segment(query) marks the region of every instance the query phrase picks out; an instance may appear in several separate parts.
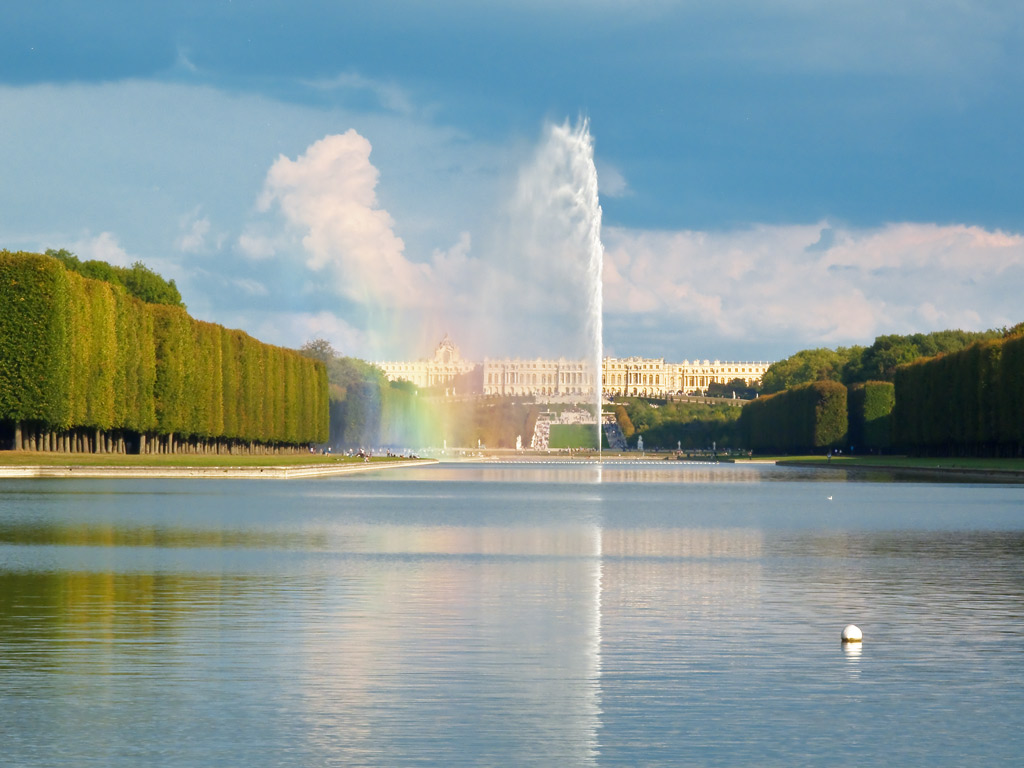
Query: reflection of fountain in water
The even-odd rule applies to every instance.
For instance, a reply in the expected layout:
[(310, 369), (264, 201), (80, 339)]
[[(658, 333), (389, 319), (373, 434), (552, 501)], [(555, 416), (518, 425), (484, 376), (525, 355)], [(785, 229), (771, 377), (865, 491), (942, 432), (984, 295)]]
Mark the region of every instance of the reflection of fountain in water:
[[(328, 550), (368, 556), (391, 567), (363, 569), (360, 558), (342, 558), (311, 594), (317, 609), (301, 613), (310, 623), (295, 628), (303, 641), (288, 652), (301, 654), (307, 679), (301, 690), (309, 725), (308, 744), (346, 763), (365, 763), (367, 755), (376, 754), (384, 765), (421, 757), (437, 722), (472, 723), (472, 738), (454, 727), (450, 739), (470, 738), (481, 764), (499, 764), (501, 755), (520, 754), (523, 764), (598, 765), (602, 721), (602, 663), (603, 535), (600, 518), (584, 514), (555, 524), (458, 526), (345, 523), (332, 526), (321, 544)], [(409, 722), (400, 715), (412, 706), (424, 716)], [(588, 500), (599, 508), (599, 497)]]
[[(587, 719), (590, 724), (590, 737), (591, 743), (590, 754), (596, 758), (598, 751), (598, 732), (600, 727), (602, 710), (601, 691), (602, 657), (602, 638), (601, 634), (602, 622), (603, 558), (603, 534), (601, 526), (597, 525), (594, 529), (594, 555), (592, 569), (592, 608), (589, 625), (587, 629), (588, 643), (586, 651), (587, 665), (587, 680), (589, 687), (586, 703)], [(600, 473), (600, 463), (597, 471)]]

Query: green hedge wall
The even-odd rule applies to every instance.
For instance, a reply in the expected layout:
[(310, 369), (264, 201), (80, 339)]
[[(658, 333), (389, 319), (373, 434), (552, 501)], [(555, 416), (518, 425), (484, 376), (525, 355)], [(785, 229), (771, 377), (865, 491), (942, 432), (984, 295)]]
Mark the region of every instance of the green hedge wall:
[(152, 313), (140, 310), (139, 302), (118, 291), (114, 291), (116, 316), (115, 321), (115, 334), (117, 341), (114, 387), (114, 422), (127, 430), (142, 433), (154, 432), (157, 424), (155, 402), (153, 395), (156, 379), (156, 358), (155, 321)]
[(959, 352), (915, 362), (897, 369), (895, 377), (895, 404), (893, 412), (893, 440), (900, 449), (925, 455), (994, 456), (1021, 456), (1024, 452), (1024, 335), (981, 342)]
[(69, 336), (69, 284), (67, 272), (53, 259), (41, 255), (0, 251), (0, 419), (15, 421), (37, 421), (64, 428), (72, 424), (68, 392), (71, 375), (71, 349)]
[(1024, 385), (1024, 335), (1005, 340), (1003, 344), (996, 396), (1001, 404), (998, 434), (998, 442), (1003, 445), (1010, 446), (1016, 445), (1018, 455), (1024, 442), (1024, 394), (1021, 390)]
[(325, 365), (291, 350), (264, 344), (241, 332), (194, 320), (179, 306), (145, 303), (129, 295), (123, 287), (81, 276), (47, 255), (0, 251), (0, 422), (31, 422), (52, 431), (84, 428), (179, 436), (196, 440), (228, 440), (291, 445), (326, 442), (328, 435), (328, 391)]
[(848, 388), (848, 416), (849, 432), (848, 441), (857, 452), (889, 450), (891, 443), (891, 415), (895, 401), (895, 386), (889, 382), (871, 381), (852, 385)]
[(761, 397), (743, 407), (739, 422), (739, 433), (746, 448), (761, 452), (780, 452), (787, 453), (819, 450), (825, 448), (844, 445), (847, 437), (847, 390), (841, 383), (830, 381), (820, 381), (795, 387), (773, 395)]

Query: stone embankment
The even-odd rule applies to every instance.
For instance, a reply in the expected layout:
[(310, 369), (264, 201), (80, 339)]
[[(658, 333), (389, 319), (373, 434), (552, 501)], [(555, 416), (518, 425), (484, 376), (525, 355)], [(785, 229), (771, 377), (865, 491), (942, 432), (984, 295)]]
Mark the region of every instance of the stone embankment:
[(217, 478), (222, 479), (293, 479), (323, 477), (345, 474), (424, 465), (438, 463), (432, 459), (404, 461), (305, 465), (295, 466), (220, 466), (198, 467), (164, 466), (87, 466), (75, 465), (53, 466), (0, 466), (0, 478), (38, 478), (185, 479)]

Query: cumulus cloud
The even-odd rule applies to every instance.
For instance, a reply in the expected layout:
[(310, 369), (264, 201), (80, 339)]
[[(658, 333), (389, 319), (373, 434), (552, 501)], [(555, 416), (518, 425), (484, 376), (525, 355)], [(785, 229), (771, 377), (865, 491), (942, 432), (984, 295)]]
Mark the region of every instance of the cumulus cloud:
[(379, 206), (376, 191), (379, 172), (370, 161), (371, 143), (352, 129), (343, 134), (327, 136), (313, 144), (296, 160), (281, 155), (268, 171), (259, 205), (261, 212), (277, 205), (290, 226), (300, 231), (306, 267), (332, 280), (339, 294), (357, 301), (401, 308), (421, 305), (432, 296), (433, 275), (430, 265), (406, 259), (404, 242), (394, 231), (395, 222), (387, 211)]
[(70, 250), (76, 254), (83, 260), (97, 260), (104, 261), (116, 266), (130, 266), (136, 259), (132, 258), (120, 244), (117, 238), (113, 233), (105, 231), (94, 237), (88, 236), (71, 244)]
[(1020, 285), (1024, 274), (1024, 236), (970, 226), (900, 223), (869, 229), (834, 227), (825, 222), (814, 225), (757, 226), (730, 232), (648, 231), (614, 228), (605, 229), (605, 314), (624, 316), (651, 315), (676, 319), (690, 336), (704, 333), (722, 338), (791, 338), (803, 344), (867, 343), (878, 334), (949, 328), (981, 329), (1019, 322), (1019, 300), (1014, 291), (1001, 289), (1001, 284)]
[(199, 208), (181, 218), (180, 223), (181, 234), (175, 244), (177, 249), (185, 253), (197, 253), (203, 251), (207, 246), (207, 238), (210, 234), (211, 226), (209, 218), (204, 216), (199, 216)]
[(277, 251), (277, 246), (272, 238), (261, 235), (249, 233), (242, 233), (237, 240), (237, 245), (242, 254), (248, 258), (257, 261), (268, 259), (274, 256)]

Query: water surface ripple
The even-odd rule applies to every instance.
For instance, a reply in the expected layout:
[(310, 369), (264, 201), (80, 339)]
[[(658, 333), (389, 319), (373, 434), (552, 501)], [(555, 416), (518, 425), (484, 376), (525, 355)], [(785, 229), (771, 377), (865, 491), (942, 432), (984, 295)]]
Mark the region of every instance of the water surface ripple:
[[(0, 480), (0, 764), (16, 766), (779, 765), (824, 765), (844, 761), (907, 766), (1012, 765), (1024, 750), (1024, 487), (1004, 485), (866, 482), (840, 471), (812, 472), (771, 467), (665, 465), (602, 468), (540, 465), (440, 465), (365, 476), (276, 483), (236, 481)], [(850, 621), (864, 630), (863, 646), (841, 646), (838, 633)]]

